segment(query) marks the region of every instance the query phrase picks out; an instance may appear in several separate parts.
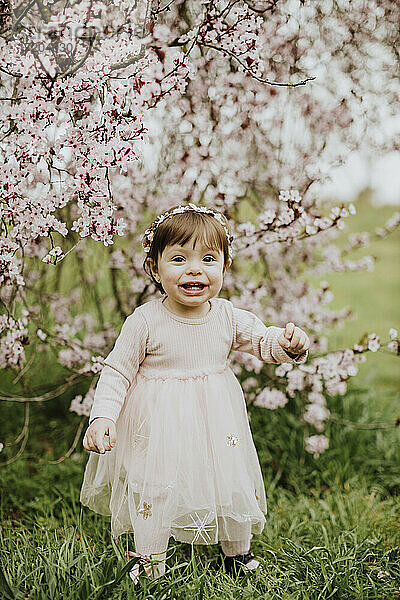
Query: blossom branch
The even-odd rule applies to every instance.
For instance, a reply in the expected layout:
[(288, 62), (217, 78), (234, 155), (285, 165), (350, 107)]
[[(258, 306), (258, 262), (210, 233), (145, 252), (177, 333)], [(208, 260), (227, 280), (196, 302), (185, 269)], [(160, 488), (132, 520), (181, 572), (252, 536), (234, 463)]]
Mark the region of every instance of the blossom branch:
[(209, 43), (201, 42), (200, 45), (214, 49), (230, 56), (239, 63), (244, 70), (250, 74), (253, 78), (261, 83), (277, 86), (292, 87), (296, 87), (305, 85), (308, 81), (312, 81), (316, 79), (316, 76), (310, 77), (296, 83), (288, 82), (281, 82), (264, 79), (256, 75), (240, 60), (236, 54), (229, 50), (225, 48), (219, 47)]
[(11, 8), (11, 12), (13, 16), (17, 13), (17, 18), (14, 22), (14, 18), (13, 21), (13, 30), (16, 30), (19, 24), (29, 11), (37, 2), (37, 0), (33, 0), (20, 12), (16, 9), (15, 11), (12, 6), (11, 4), (10, 6)]

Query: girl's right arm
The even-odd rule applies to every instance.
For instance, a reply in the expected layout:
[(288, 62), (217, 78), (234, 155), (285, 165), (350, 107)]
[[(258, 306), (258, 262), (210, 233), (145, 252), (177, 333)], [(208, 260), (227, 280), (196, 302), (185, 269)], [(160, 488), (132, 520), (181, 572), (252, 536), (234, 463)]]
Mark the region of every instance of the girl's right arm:
[(128, 390), (132, 383), (139, 369), (140, 363), (144, 360), (146, 353), (148, 334), (147, 324), (140, 311), (136, 309), (125, 321), (112, 350), (106, 358), (97, 384), (93, 403), (89, 419), (89, 427), (85, 436), (86, 444), (98, 449), (102, 446), (104, 435), (108, 431), (112, 442), (111, 434), (115, 437), (115, 424), (117, 420)]

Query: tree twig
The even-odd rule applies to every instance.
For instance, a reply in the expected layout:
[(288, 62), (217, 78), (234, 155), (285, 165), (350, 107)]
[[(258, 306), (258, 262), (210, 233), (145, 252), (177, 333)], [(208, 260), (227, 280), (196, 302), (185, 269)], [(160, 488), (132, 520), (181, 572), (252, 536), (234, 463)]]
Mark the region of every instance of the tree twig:
[(357, 429), (373, 430), (374, 429), (388, 429), (398, 427), (400, 424), (400, 417), (398, 417), (394, 423), (378, 423), (372, 424), (374, 423), (367, 424), (357, 423), (338, 418), (336, 417), (330, 416), (328, 420), (329, 420), (336, 424), (341, 425), (345, 425)]
[(84, 379), (91, 374), (77, 374), (71, 376), (65, 383), (54, 390), (44, 393), (43, 395), (30, 397), (22, 397), (15, 394), (8, 394), (0, 389), (0, 400), (15, 402), (39, 402), (51, 400), (59, 396), (67, 389), (73, 385), (77, 382), (84, 380)]
[(56, 460), (46, 461), (47, 464), (58, 464), (62, 462), (71, 455), (76, 446), (78, 442), (84, 425), (88, 417), (84, 416), (81, 420), (76, 432), (73, 443), (65, 455), (62, 456)]
[(244, 70), (248, 72), (253, 78), (262, 83), (265, 83), (270, 85), (290, 87), (296, 87), (301, 85), (305, 85), (309, 81), (315, 80), (317, 76), (310, 77), (306, 79), (296, 83), (284, 82), (271, 81), (257, 76), (231, 51), (225, 48), (221, 48), (212, 44), (205, 43), (199, 42), (199, 45), (217, 50), (217, 51), (229, 54), (233, 58), (242, 66)]
[(21, 433), (15, 441), (9, 444), (5, 443), (4, 446), (13, 445), (23, 437), (22, 443), (17, 453), (10, 459), (3, 462), (0, 462), (0, 466), (6, 466), (15, 462), (19, 457), (23, 453), (27, 443), (29, 430), (29, 404), (27, 401), (25, 404), (25, 416), (24, 425)]

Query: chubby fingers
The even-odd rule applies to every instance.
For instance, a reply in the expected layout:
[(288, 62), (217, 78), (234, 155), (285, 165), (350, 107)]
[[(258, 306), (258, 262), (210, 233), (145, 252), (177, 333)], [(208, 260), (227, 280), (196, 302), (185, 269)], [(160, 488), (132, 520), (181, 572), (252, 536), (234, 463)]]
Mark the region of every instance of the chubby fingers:
[(309, 339), (307, 335), (301, 328), (297, 327), (291, 322), (286, 324), (285, 329), (283, 333), (283, 345), (284, 349), (290, 352), (295, 353), (300, 353), (305, 351), (309, 349), (310, 343)]
[(115, 423), (105, 418), (96, 418), (88, 428), (84, 436), (83, 445), (86, 450), (92, 451), (102, 454), (113, 449), (116, 443), (116, 430)]
[(104, 441), (105, 443), (104, 433), (102, 437), (96, 430), (91, 430), (89, 427), (85, 434), (84, 438), (83, 443), (84, 448), (89, 451), (92, 451), (103, 454), (105, 453)]
[(285, 327), (284, 334), (285, 338), (290, 342), (291, 342), (292, 337), (295, 330), (296, 329), (294, 324), (292, 322), (288, 322)]
[[(306, 333), (301, 331), (298, 338), (297, 344), (293, 346), (293, 350), (291, 350), (292, 352), (297, 353), (301, 353), (309, 349), (309, 339)], [(292, 341), (292, 345), (296, 342)]]

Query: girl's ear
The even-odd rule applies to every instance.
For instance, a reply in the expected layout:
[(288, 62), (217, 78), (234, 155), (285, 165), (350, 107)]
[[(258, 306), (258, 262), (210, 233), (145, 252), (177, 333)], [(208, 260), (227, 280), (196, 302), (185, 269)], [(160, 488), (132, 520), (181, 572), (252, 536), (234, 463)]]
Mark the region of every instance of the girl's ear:
[(158, 283), (159, 281), (159, 277), (158, 272), (157, 265), (153, 259), (149, 257), (148, 261), (150, 270), (154, 278)]

